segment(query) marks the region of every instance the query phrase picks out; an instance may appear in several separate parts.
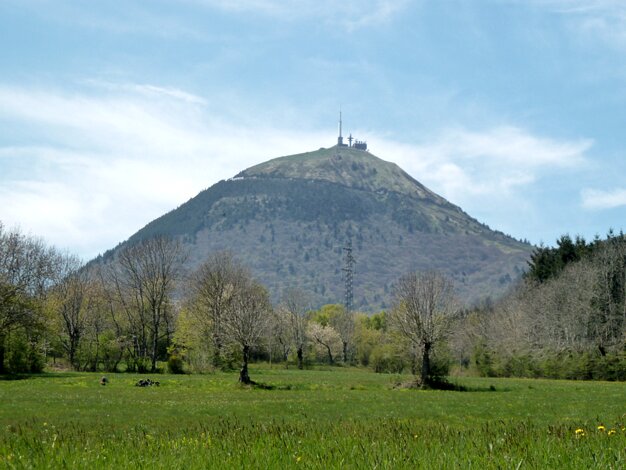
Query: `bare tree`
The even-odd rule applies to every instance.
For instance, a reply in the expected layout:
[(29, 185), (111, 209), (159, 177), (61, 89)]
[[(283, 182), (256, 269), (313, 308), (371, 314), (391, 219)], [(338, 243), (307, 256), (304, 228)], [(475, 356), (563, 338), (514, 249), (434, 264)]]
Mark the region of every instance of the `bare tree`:
[(61, 343), (68, 355), (69, 362), (77, 371), (81, 368), (77, 356), (80, 343), (87, 327), (89, 310), (92, 306), (92, 299), (90, 294), (91, 282), (88, 272), (78, 258), (71, 256), (63, 256), (57, 273), (58, 281), (52, 290), (50, 297), (50, 302), (54, 311), (58, 314), (58, 318), (60, 322), (59, 333)]
[(172, 324), (170, 317), (173, 313), (171, 296), (180, 272), (180, 268), (186, 256), (179, 242), (163, 236), (157, 236), (126, 247), (119, 252), (110, 272), (110, 279), (118, 302), (126, 314), (132, 336), (134, 353), (139, 359), (149, 358), (152, 373), (156, 370), (156, 365), (159, 340), (172, 335), (167, 327)]
[(271, 312), (271, 306), (268, 294), (265, 288), (254, 280), (246, 273), (241, 273), (233, 285), (234, 295), (232, 306), (228, 311), (224, 324), (224, 331), (229, 339), (241, 347), (243, 357), (239, 380), (242, 384), (252, 384), (249, 374), (248, 367), (251, 349), (255, 346), (263, 335), (270, 320)]
[(274, 342), (278, 343), (281, 359), (287, 364), (292, 345), (291, 318), (291, 314), (281, 304), (274, 310), (273, 314), (270, 329), (268, 332), (270, 348), (270, 355), (272, 351)]
[(236, 292), (234, 287), (246, 273), (245, 268), (228, 252), (218, 252), (209, 257), (191, 276), (189, 285), (191, 300), (193, 306), (192, 313), (199, 326), (210, 335), (213, 346), (213, 366), (218, 368), (221, 364), (222, 350), (225, 342), (224, 321), (234, 306)]
[(310, 299), (306, 293), (300, 289), (296, 288), (288, 288), (283, 293), (281, 304), (280, 308), (287, 312), (294, 345), (296, 350), (297, 358), (297, 365), (298, 369), (303, 369), (303, 358), (304, 352), (307, 342), (307, 319), (306, 315), (310, 308)]
[(456, 311), (452, 285), (450, 281), (438, 273), (428, 272), (426, 273), (411, 273), (401, 277), (395, 287), (395, 303), (391, 313), (390, 320), (393, 327), (410, 342), (415, 349), (421, 352), (421, 361), (420, 382), (421, 386), (427, 386), (432, 384), (431, 365), (431, 355), (433, 348), (450, 334), (453, 316)]
[(344, 363), (348, 363), (350, 359), (350, 351), (353, 350), (353, 346), (355, 333), (355, 317), (354, 312), (347, 310), (345, 307), (341, 306), (336, 315), (332, 315), (330, 318), (330, 323), (334, 329), (340, 336), (342, 344), (342, 357)]

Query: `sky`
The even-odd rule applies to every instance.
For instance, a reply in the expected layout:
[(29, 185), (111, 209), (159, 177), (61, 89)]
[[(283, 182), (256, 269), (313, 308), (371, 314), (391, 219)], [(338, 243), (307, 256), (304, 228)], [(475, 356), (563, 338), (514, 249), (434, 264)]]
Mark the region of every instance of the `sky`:
[(329, 147), (336, 143), (338, 114), (342, 109), (344, 133), (367, 141), (372, 154), (398, 164), (417, 180), (494, 229), (537, 244), (553, 245), (561, 234), (589, 238), (626, 227), (626, 4), (623, 0), (271, 0), (111, 0), (102, 3), (76, 0), (0, 0), (0, 221), (87, 260), (117, 245), (155, 218), (175, 208), (218, 181), (271, 158)]

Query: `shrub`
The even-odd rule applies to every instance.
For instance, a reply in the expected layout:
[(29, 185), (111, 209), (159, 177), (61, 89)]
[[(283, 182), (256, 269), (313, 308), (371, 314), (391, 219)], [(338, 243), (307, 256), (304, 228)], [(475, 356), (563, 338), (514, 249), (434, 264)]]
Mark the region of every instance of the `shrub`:
[(393, 345), (389, 344), (383, 344), (375, 347), (372, 351), (370, 357), (370, 364), (374, 371), (378, 373), (400, 373), (407, 367), (408, 363), (403, 354), (399, 353)]
[(169, 348), (169, 354), (167, 364), (167, 368), (170, 373), (175, 374), (185, 374), (184, 359), (184, 353), (176, 348)]

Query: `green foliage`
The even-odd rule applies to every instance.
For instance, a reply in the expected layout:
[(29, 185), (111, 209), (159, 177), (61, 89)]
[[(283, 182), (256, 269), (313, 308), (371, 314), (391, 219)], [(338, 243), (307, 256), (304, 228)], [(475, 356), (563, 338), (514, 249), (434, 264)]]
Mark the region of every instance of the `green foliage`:
[(407, 357), (406, 348), (400, 347), (396, 344), (390, 343), (385, 343), (377, 346), (372, 349), (369, 359), (369, 365), (376, 373), (401, 373), (409, 368), (411, 361), (409, 357)]
[(485, 340), (481, 339), (474, 347), (472, 354), (472, 361), (479, 375), (485, 377), (493, 377), (497, 375), (494, 369), (494, 353), (488, 347)]
[(544, 357), (534, 357), (529, 354), (519, 354), (500, 357), (485, 349), (477, 348), (475, 359), (476, 368), (480, 375), (486, 377), (518, 377), (582, 380), (626, 381), (626, 353), (622, 352), (614, 353), (608, 353), (603, 356), (598, 353), (581, 352), (577, 353), (544, 353)]
[[(557, 245), (553, 248), (542, 246), (535, 249), (528, 263), (529, 267), (525, 278), (541, 283), (546, 281), (559, 275), (568, 264), (575, 262), (588, 257), (596, 252), (605, 243), (597, 239), (591, 243), (587, 243), (583, 237), (577, 236), (573, 241), (569, 235), (563, 235), (557, 241)], [(609, 232), (607, 236), (607, 242), (610, 242), (614, 237), (613, 233)], [(623, 241), (623, 233), (616, 237)]]
[(388, 321), (386, 312), (382, 311), (382, 312), (377, 313), (367, 317), (363, 321), (366, 328), (384, 332), (386, 332), (388, 327), (387, 322)]
[(355, 347), (357, 354), (357, 358), (358, 363), (364, 366), (371, 366), (371, 355), (374, 350), (383, 340), (384, 334), (380, 329), (372, 328), (372, 324), (371, 317), (364, 314), (357, 314), (355, 324)]
[(45, 364), (45, 360), (38, 343), (34, 338), (30, 338), (25, 332), (18, 331), (12, 335), (8, 341), (8, 350), (7, 359), (8, 363), (7, 372), (12, 374), (27, 373), (37, 373), (43, 371)]
[(117, 338), (113, 331), (110, 330), (103, 333), (99, 338), (100, 348), (100, 356), (104, 370), (108, 372), (116, 372), (123, 356), (123, 347), (121, 343), (121, 338)]
[(173, 345), (168, 348), (168, 357), (167, 364), (168, 372), (175, 374), (185, 374), (185, 363), (184, 359), (186, 355), (186, 351), (183, 349), (174, 345)]
[(319, 310), (315, 310), (308, 313), (309, 320), (318, 323), (323, 326), (332, 325), (336, 319), (342, 315), (344, 311), (344, 307), (339, 304), (324, 304)]

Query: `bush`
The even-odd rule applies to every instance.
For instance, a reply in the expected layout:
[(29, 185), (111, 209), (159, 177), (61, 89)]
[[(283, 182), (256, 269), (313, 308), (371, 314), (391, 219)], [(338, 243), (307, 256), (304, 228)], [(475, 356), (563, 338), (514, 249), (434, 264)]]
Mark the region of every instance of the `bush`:
[(493, 357), (494, 353), (488, 349), (487, 345), (483, 342), (479, 342), (474, 348), (472, 356), (472, 361), (475, 365), (476, 369), (480, 376), (488, 377), (492, 377), (496, 375), (494, 368), (494, 359)]
[(370, 364), (374, 371), (378, 373), (400, 373), (407, 367), (408, 363), (406, 357), (402, 354), (391, 344), (383, 344), (375, 347), (370, 354)]
[(37, 344), (31, 341), (23, 334), (18, 334), (10, 339), (7, 357), (8, 369), (8, 373), (38, 373), (43, 371), (45, 366), (45, 360), (43, 354), (37, 349)]
[(167, 363), (167, 368), (170, 373), (175, 374), (184, 374), (185, 372), (184, 361), (182, 353), (176, 349), (174, 349), (170, 352)]

